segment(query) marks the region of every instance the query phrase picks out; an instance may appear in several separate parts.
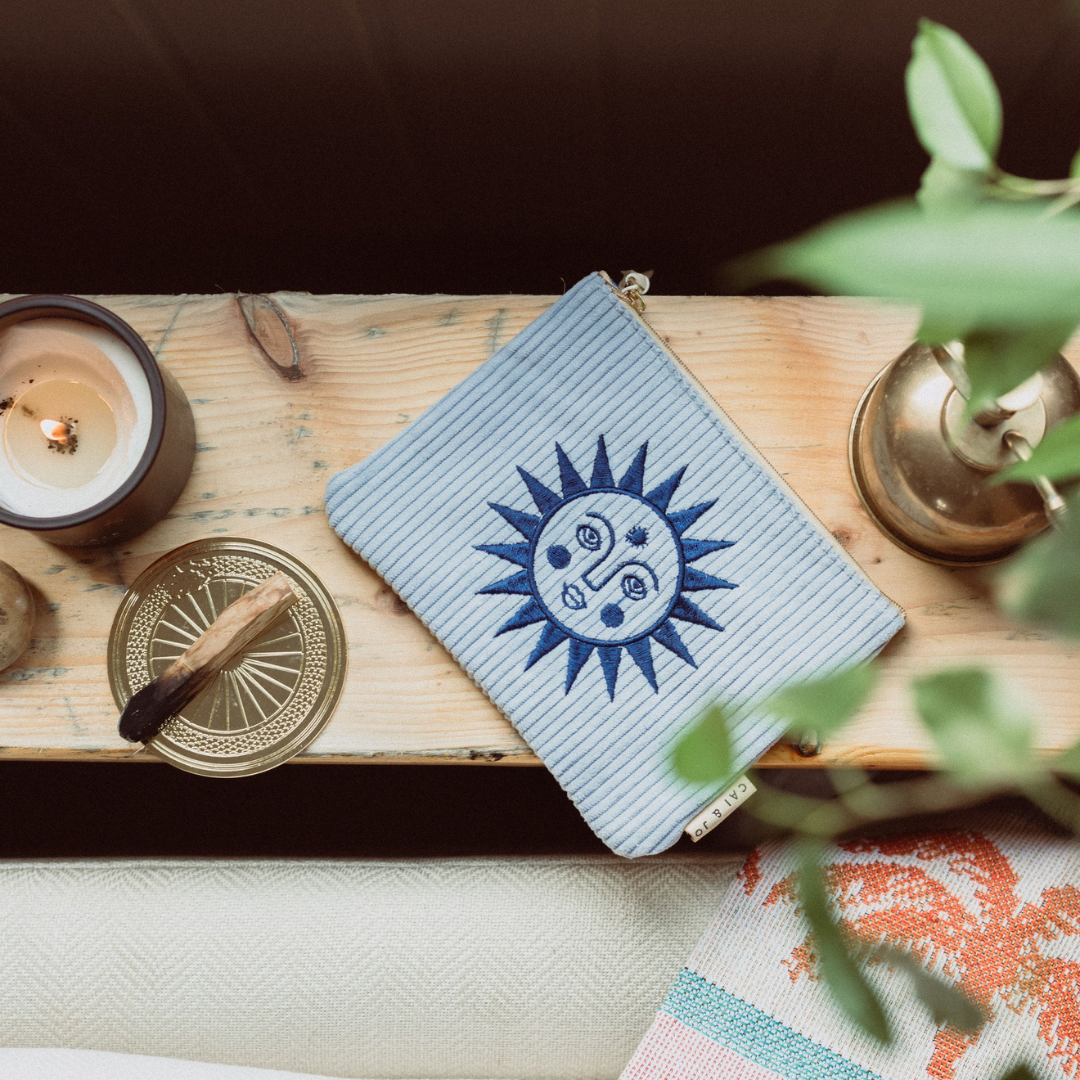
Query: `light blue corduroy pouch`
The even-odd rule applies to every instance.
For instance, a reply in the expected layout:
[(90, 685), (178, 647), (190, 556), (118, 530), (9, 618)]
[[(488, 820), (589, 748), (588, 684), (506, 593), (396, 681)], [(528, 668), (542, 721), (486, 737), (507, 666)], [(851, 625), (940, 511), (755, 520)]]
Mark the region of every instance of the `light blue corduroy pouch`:
[(875, 655), (900, 627), (904, 616), (866, 578), (701, 393), (605, 276), (587, 277), (392, 441), (329, 482), (326, 503), (332, 526), (403, 598), (510, 720), (563, 786), (597, 835), (616, 853), (634, 857), (665, 850), (718, 790), (678, 779), (669, 760), (673, 742), (704, 703), (718, 699), (728, 706), (737, 768), (749, 766), (782, 732), (760, 709), (761, 700), (780, 685)]

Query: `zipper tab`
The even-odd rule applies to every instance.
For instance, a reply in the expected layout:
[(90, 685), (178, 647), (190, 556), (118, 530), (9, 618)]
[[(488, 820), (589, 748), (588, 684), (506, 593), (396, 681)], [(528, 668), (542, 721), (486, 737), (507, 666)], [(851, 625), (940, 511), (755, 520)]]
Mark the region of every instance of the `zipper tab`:
[(639, 315), (643, 315), (646, 305), (643, 297), (650, 289), (650, 279), (648, 274), (631, 270), (624, 272), (623, 276), (615, 289), (618, 295)]

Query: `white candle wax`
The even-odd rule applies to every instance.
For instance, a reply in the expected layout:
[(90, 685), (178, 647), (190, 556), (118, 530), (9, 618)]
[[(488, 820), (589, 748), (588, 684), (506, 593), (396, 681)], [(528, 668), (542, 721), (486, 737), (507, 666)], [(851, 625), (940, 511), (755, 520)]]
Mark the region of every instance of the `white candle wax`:
[(150, 387), (138, 359), (122, 341), (103, 329), (75, 320), (49, 317), (21, 322), (0, 332), (0, 505), (11, 512), (35, 518), (53, 518), (83, 511), (108, 498), (132, 473), (147, 445), (151, 423)]
[(52, 380), (43, 382), (37, 381), (10, 405), (4, 427), (4, 449), (12, 466), (26, 478), (51, 487), (71, 488), (85, 486), (99, 473), (115, 449), (117, 438), (115, 418), (108, 403), (84, 382)]

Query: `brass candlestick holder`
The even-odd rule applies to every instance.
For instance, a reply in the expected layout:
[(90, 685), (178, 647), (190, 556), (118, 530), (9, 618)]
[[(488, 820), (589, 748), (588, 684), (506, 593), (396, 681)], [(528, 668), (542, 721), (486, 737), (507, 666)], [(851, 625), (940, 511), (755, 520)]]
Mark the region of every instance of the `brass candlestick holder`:
[(1022, 386), (999, 400), (996, 407), (969, 419), (966, 408), (969, 389), (959, 344), (933, 347), (915, 343), (891, 363), (870, 384), (856, 409), (849, 437), (849, 464), (859, 499), (884, 533), (902, 548), (926, 560), (948, 565), (977, 565), (1001, 560), (1049, 525), (1047, 514), (1060, 512), (1064, 505), (1052, 484), (988, 484), (990, 476), (1027, 456), (1053, 425), (1080, 411), (1080, 379), (1070, 364), (1061, 356)]

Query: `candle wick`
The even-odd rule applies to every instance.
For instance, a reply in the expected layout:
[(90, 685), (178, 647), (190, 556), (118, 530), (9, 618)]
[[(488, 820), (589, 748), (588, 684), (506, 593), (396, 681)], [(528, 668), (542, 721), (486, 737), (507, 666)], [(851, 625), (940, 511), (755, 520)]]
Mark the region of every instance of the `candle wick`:
[(48, 441), (49, 449), (64, 453), (74, 453), (77, 445), (77, 437), (75, 433), (75, 422), (69, 418), (65, 420), (55, 420), (47, 419), (40, 422), (40, 428), (43, 434)]

